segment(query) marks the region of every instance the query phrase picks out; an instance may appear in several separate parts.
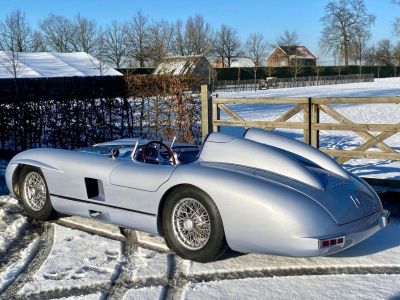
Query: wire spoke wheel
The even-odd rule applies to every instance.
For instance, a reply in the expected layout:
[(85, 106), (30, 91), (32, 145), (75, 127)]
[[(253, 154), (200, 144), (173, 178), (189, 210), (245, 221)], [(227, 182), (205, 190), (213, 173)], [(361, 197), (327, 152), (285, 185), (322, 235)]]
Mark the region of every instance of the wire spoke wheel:
[(185, 198), (178, 201), (173, 208), (172, 219), (173, 231), (179, 243), (186, 248), (190, 250), (198, 250), (204, 247), (207, 243), (211, 234), (211, 226), (210, 217), (205, 207), (197, 200), (190, 198)]
[(36, 172), (32, 171), (26, 175), (23, 185), (23, 189), (24, 197), (26, 201), (30, 208), (34, 211), (40, 211), (44, 207), (46, 203), (47, 195), (46, 185), (44, 180), (41, 175)]

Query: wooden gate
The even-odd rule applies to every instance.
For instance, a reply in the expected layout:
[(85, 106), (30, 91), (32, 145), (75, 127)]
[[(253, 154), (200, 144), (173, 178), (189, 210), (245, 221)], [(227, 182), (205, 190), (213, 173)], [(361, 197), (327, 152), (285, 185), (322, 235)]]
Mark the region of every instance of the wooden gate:
[[(343, 163), (354, 158), (362, 158), (392, 160), (400, 160), (400, 153), (391, 147), (387, 145), (384, 141), (400, 131), (400, 123), (390, 124), (362, 124), (354, 122), (333, 108), (331, 104), (387, 104), (400, 103), (400, 97), (347, 98), (217, 98), (211, 99), (208, 94), (207, 86), (202, 86), (202, 104), (203, 113), (202, 117), (203, 125), (203, 137), (210, 131), (219, 131), (220, 126), (237, 126), (246, 128), (255, 127), (271, 130), (278, 128), (293, 129), (301, 129), (304, 133), (304, 142), (313, 146), (336, 158), (339, 163)], [(293, 104), (294, 106), (289, 109), (276, 119), (271, 121), (264, 121), (246, 120), (228, 106), (233, 104)], [(320, 148), (319, 143), (320, 130), (329, 131), (351, 131), (365, 140), (362, 144), (351, 150), (339, 150)], [(320, 111), (322, 111), (339, 123), (324, 123), (320, 122)], [(298, 122), (287, 121), (292, 117), (301, 112), (303, 113), (303, 122)], [(222, 120), (220, 117), (221, 110), (231, 118)], [(377, 148), (381, 151), (367, 151), (373, 147)], [(374, 135), (369, 132), (381, 132), (378, 134)]]

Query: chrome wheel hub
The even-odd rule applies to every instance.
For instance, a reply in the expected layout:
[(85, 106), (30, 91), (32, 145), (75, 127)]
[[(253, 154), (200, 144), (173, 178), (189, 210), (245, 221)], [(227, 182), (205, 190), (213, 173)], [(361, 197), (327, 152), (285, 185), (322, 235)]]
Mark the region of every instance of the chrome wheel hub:
[(206, 209), (199, 201), (191, 198), (185, 198), (178, 201), (173, 208), (172, 219), (174, 233), (179, 243), (186, 248), (190, 250), (198, 250), (204, 247), (208, 241), (211, 233), (211, 225), (210, 218)]
[(189, 230), (189, 231), (193, 229), (193, 221), (189, 219), (188, 219), (184, 221), (183, 226), (184, 224), (184, 229)]
[(38, 173), (34, 172), (29, 172), (24, 180), (23, 189), (24, 197), (27, 203), (32, 210), (37, 211), (41, 210), (44, 206), (46, 201), (47, 196), (46, 187), (45, 183), (43, 179)]

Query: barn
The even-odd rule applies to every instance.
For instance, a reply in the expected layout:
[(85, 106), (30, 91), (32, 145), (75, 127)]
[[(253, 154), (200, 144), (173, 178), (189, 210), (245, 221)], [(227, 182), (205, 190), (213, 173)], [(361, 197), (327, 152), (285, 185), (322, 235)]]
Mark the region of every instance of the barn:
[(213, 77), (215, 76), (215, 72), (212, 66), (206, 57), (202, 55), (193, 55), (191, 56), (169, 56), (164, 58), (155, 69), (154, 74), (157, 75), (195, 75), (200, 77), (202, 84), (207, 84), (211, 82)]

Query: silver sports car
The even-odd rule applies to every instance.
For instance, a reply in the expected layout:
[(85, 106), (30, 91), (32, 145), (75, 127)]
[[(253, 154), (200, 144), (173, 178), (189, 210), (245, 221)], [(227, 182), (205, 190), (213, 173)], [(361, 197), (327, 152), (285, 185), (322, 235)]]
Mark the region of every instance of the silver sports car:
[(22, 152), (13, 158), (6, 170), (6, 181), (10, 191), (18, 198), (29, 216), (39, 220), (49, 219), (56, 212), (82, 216), (158, 235), (164, 236), (168, 246), (184, 258), (201, 262), (206, 262), (218, 259), (227, 248), (246, 253), (265, 253), (289, 256), (318, 256), (332, 254), (350, 247), (369, 237), (388, 224), (389, 212), (383, 209), (379, 197), (367, 183), (341, 168), (333, 159), (314, 148), (292, 139), (259, 129), (248, 129), (242, 138), (216, 133), (210, 134), (201, 147), (180, 143), (131, 139), (118, 140), (75, 151), (52, 149), (35, 149)]

